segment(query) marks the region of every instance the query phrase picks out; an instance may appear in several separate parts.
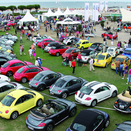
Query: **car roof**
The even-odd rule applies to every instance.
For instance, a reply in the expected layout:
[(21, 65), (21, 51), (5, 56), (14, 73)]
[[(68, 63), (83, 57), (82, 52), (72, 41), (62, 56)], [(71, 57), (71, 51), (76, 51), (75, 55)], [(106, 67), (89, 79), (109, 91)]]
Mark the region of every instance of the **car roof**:
[(40, 68), (38, 66), (34, 65), (29, 65), (25, 66), (22, 66), (28, 68), (36, 67)]
[(87, 41), (89, 40), (84, 40), (80, 39), (79, 41), (82, 42)]
[(100, 53), (97, 55), (107, 55), (109, 53)]
[(12, 83), (5, 81), (0, 81), (0, 88), (5, 85), (8, 85), (9, 83), (12, 84)]
[(11, 64), (14, 63), (16, 63), (21, 62), (23, 61), (16, 59), (14, 59), (7, 62)]
[(89, 130), (87, 131), (92, 131), (93, 129), (93, 125), (95, 120), (100, 113), (97, 112), (92, 110), (82, 110), (76, 117), (71, 125), (71, 129), (73, 129), (73, 127), (74, 123), (78, 123), (82, 125), (86, 126), (86, 130), (85, 131)]
[(59, 79), (64, 79), (62, 80), (68, 81), (72, 79), (76, 79), (77, 77), (69, 75), (67, 75), (62, 77)]
[(45, 71), (41, 71), (39, 74), (47, 75), (52, 73), (56, 73), (54, 71), (46, 70)]
[(115, 58), (122, 58), (126, 59), (127, 57), (128, 56), (119, 55)]

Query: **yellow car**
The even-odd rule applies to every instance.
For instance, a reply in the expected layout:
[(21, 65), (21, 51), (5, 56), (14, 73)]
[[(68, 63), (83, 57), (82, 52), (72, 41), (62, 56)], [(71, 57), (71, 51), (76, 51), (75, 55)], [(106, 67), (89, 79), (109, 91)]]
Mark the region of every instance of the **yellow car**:
[(111, 65), (111, 69), (117, 70), (116, 69), (116, 67), (115, 62), (119, 59), (120, 62), (123, 62), (124, 67), (126, 62), (129, 67), (130, 63), (130, 59), (126, 56), (118, 55), (114, 60)]
[(18, 116), (19, 115), (24, 112), (36, 106), (40, 106), (42, 103), (44, 99), (44, 97), (39, 93), (35, 91), (31, 90), (16, 90), (12, 92), (11, 92), (3, 98), (3, 99), (0, 103), (0, 117), (8, 119), (16, 119)]
[(91, 47), (90, 46), (94, 43), (92, 43), (87, 40), (80, 40), (76, 43), (76, 47), (82, 50), (85, 48)]
[(107, 67), (107, 66), (112, 60), (112, 56), (110, 54), (106, 53), (99, 53), (94, 60), (94, 64), (92, 65), (102, 67)]

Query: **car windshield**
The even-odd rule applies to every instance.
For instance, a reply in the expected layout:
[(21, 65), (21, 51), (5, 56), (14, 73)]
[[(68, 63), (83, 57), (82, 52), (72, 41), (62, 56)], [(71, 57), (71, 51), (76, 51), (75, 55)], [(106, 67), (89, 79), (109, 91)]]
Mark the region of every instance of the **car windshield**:
[(104, 60), (105, 56), (106, 55), (99, 55), (98, 54), (97, 59), (102, 60)]
[(86, 56), (86, 53), (81, 53), (81, 56)]
[(8, 62), (4, 64), (3, 63), (2, 67), (5, 68), (10, 64)]
[(55, 86), (60, 87), (62, 87), (66, 82), (66, 81), (62, 79), (58, 79), (55, 84)]
[(69, 49), (65, 51), (65, 53), (69, 53), (74, 49)]
[(124, 62), (124, 59), (122, 58), (117, 58), (116, 57), (115, 62), (119, 59), (120, 62)]
[(32, 78), (37, 81), (39, 81), (44, 75), (41, 73), (40, 73), (34, 76), (36, 77)]
[(14, 97), (7, 95), (1, 102), (2, 104), (6, 106), (10, 106), (13, 102), (15, 99)]
[(92, 89), (87, 86), (83, 86), (80, 90), (80, 92), (88, 95), (94, 90)]
[(124, 53), (129, 54), (131, 54), (131, 50), (124, 50)]
[(74, 123), (73, 128), (74, 129), (77, 131), (85, 131), (86, 130), (86, 126), (83, 125), (78, 123)]
[(97, 45), (93, 45), (93, 44), (89, 47), (92, 48), (96, 48)]
[(113, 52), (113, 49), (108, 49), (108, 52)]
[(17, 73), (20, 73), (24, 71), (24, 70), (25, 69), (21, 68), (17, 70)]
[(52, 49), (56, 49), (56, 47), (54, 46), (51, 47)]

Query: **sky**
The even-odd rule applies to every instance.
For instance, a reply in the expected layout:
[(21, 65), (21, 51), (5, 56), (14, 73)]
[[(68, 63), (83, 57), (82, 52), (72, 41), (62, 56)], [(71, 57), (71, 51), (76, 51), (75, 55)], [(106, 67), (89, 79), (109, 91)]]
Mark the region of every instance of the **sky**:
[[(96, 1), (94, 2), (98, 1), (98, 2), (102, 1), (115, 2), (123, 2), (123, 0), (114, 0), (116, 1), (112, 0), (47, 0), (49, 1), (45, 0), (22, 0), (21, 2), (44, 2), (45, 1), (46, 2), (53, 1), (57, 2), (55, 1), (59, 2), (57, 1), (65, 1), (63, 2), (68, 1), (76, 1), (74, 2), (81, 1), (86, 1), (84, 2), (92, 1)], [(20, 2), (19, 0), (2, 0), (4, 1), (0, 0), (0, 3), (11, 3), (16, 2), (20, 3)], [(124, 0), (124, 2), (131, 2), (131, 0)]]

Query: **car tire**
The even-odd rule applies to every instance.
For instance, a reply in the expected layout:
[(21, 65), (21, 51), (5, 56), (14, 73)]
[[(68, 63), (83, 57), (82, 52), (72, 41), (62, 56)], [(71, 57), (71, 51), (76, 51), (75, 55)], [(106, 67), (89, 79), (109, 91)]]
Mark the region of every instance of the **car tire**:
[(71, 117), (75, 116), (76, 112), (76, 108), (73, 108), (70, 112), (70, 117)]
[(91, 104), (92, 107), (95, 107), (97, 103), (97, 100), (93, 100)]
[(57, 51), (56, 56), (59, 56), (61, 54), (58, 52)]
[(45, 131), (53, 131), (53, 124), (48, 124)]
[(36, 102), (36, 106), (38, 106), (38, 107), (42, 105), (42, 99), (40, 99)]
[(11, 76), (13, 76), (13, 72), (12, 71), (8, 71), (6, 75), (10, 77)]
[(108, 118), (104, 126), (106, 129), (108, 127), (110, 122)]
[(24, 76), (21, 80), (22, 83), (26, 83), (27, 82), (27, 78), (25, 77)]
[(116, 97), (117, 95), (117, 91), (115, 91), (113, 92), (111, 97)]
[(11, 119), (13, 119), (13, 120), (17, 118), (18, 116), (19, 115), (17, 111), (14, 111), (11, 115)]
[(82, 46), (81, 49), (82, 50), (85, 48)]
[(66, 99), (68, 95), (65, 91), (64, 93), (62, 93), (61, 97), (64, 99)]
[(43, 85), (39, 85), (38, 88), (39, 91), (43, 91), (45, 88), (45, 86)]
[(106, 62), (105, 68), (107, 68), (107, 64)]

